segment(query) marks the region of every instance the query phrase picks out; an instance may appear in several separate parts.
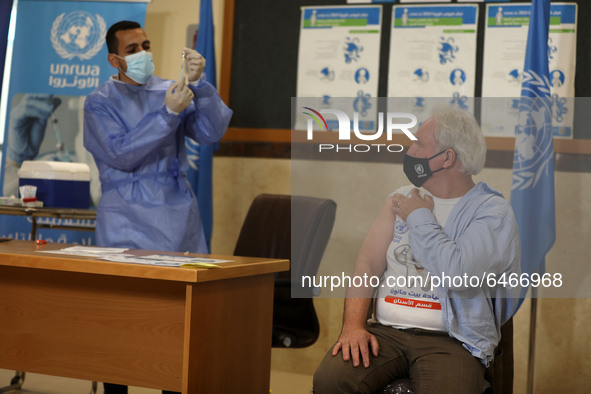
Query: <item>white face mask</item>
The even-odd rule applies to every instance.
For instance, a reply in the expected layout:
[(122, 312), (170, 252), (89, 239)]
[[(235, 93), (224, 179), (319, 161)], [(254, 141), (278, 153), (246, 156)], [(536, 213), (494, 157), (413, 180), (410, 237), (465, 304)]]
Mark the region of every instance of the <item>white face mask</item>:
[[(145, 51), (146, 50), (123, 57), (127, 64), (127, 71), (123, 73), (136, 82), (143, 85), (148, 81), (153, 74), (154, 68), (152, 53)], [(115, 55), (120, 58), (122, 57)]]

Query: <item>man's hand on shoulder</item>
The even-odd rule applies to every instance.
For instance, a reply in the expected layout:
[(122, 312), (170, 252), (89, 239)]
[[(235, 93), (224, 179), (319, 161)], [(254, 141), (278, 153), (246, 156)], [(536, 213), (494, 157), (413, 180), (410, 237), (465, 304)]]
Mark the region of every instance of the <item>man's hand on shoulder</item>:
[(344, 327), (333, 349), (332, 354), (333, 357), (338, 355), (339, 351), (342, 351), (342, 356), (344, 361), (352, 360), (355, 367), (359, 366), (361, 360), (365, 368), (369, 367), (370, 359), (369, 348), (371, 347), (372, 354), (376, 357), (378, 356), (379, 347), (377, 339), (364, 328), (348, 328)]
[(411, 190), (411, 196), (407, 197), (401, 194), (394, 194), (391, 199), (393, 212), (405, 221), (406, 221), (409, 214), (415, 210), (421, 208), (426, 208), (433, 211), (434, 205), (433, 199), (428, 195), (421, 197), (419, 193), (419, 189), (415, 188)]

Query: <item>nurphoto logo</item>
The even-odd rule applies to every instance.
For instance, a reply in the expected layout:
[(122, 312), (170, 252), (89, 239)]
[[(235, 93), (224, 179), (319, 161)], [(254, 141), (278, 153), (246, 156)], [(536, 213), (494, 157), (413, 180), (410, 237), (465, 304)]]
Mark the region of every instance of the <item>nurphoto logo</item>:
[[(385, 131), (387, 140), (391, 141), (395, 130), (399, 130), (403, 133), (412, 141), (418, 140), (409, 129), (417, 125), (417, 119), (415, 115), (403, 112), (387, 112), (384, 119), (384, 113), (378, 113), (378, 127), (376, 131), (369, 131), (364, 129), (360, 129), (359, 122), (359, 112), (353, 112), (353, 122), (347, 113), (341, 110), (333, 109), (322, 109), (318, 111), (310, 107), (302, 107), (305, 111), (302, 113), (310, 117), (307, 122), (307, 140), (313, 140), (314, 130), (314, 124), (318, 125), (320, 131), (329, 131), (328, 123), (323, 115), (331, 115), (335, 116), (338, 123), (338, 141), (350, 141), (352, 138), (351, 128), (356, 138), (363, 141), (375, 141), (382, 137)], [(398, 144), (324, 144), (319, 144), (319, 152), (332, 150), (337, 152), (342, 150), (352, 152), (366, 153), (373, 150), (380, 152), (382, 148), (393, 153), (400, 152), (404, 149), (402, 145)]]

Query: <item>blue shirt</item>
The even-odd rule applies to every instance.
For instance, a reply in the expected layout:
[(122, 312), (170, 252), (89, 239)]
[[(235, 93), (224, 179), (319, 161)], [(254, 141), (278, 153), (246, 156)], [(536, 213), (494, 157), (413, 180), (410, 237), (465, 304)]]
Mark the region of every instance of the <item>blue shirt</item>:
[[(448, 283), (438, 289), (442, 310), (444, 324), (449, 334), (463, 343), (464, 347), (488, 366), (493, 359), (494, 351), (499, 342), (501, 325), (511, 317), (515, 311), (521, 288), (498, 284), (489, 288), (487, 278), (494, 277), (498, 281), (503, 273), (507, 282), (510, 274), (520, 275), (520, 246), (518, 229), (511, 206), (500, 193), (492, 189), (484, 183), (479, 183), (463, 196), (453, 209), (443, 229), (437, 222), (429, 209), (423, 208), (411, 212), (406, 221), (410, 229), (409, 242), (416, 260), (434, 276), (456, 278), (469, 278), (461, 282), (456, 279), (456, 284)], [(475, 282), (467, 281), (472, 277), (478, 278), (483, 284), (474, 286)]]

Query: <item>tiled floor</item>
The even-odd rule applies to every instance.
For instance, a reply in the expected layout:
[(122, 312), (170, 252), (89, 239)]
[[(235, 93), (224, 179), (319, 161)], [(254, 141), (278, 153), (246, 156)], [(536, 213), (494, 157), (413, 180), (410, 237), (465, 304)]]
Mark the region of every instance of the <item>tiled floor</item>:
[[(17, 394), (87, 394), (91, 392), (91, 382), (73, 379), (28, 373), (25, 377), (25, 381), (21, 390), (6, 392)], [(313, 377), (278, 371), (271, 371), (271, 386), (272, 394), (309, 394)], [(11, 380), (15, 373), (13, 370), (0, 370), (0, 388), (9, 385)], [(134, 387), (129, 387), (129, 394), (161, 394), (158, 390)], [(102, 384), (99, 384), (97, 394), (102, 394)]]

